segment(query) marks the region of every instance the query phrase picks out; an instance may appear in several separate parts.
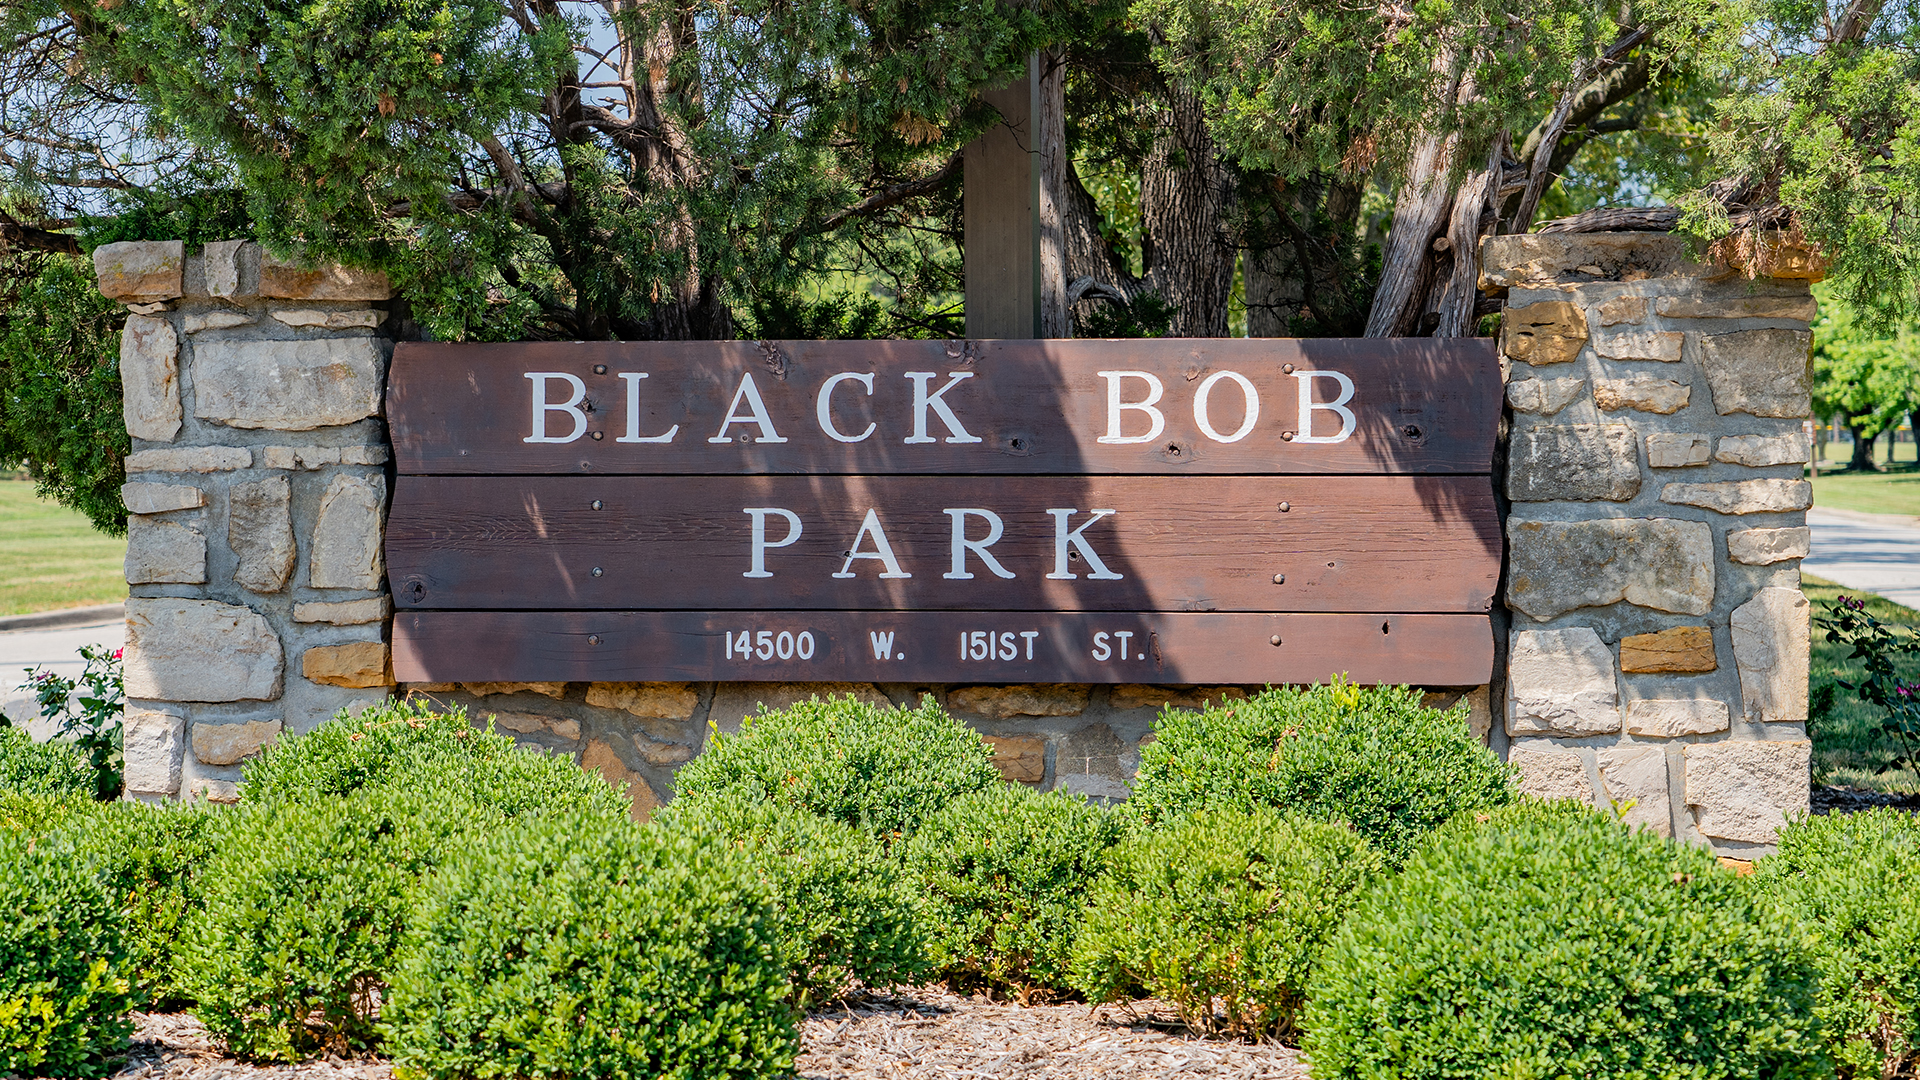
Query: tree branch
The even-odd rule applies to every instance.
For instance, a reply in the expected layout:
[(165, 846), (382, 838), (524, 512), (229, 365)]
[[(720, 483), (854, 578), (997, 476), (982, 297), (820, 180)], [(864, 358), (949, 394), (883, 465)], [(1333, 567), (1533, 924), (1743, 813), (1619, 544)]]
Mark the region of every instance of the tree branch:
[(77, 256), (83, 254), (76, 238), (70, 235), (23, 224), (0, 222), (0, 248), (21, 248)]
[(938, 188), (950, 179), (962, 164), (964, 150), (956, 150), (940, 167), (926, 177), (889, 186), (850, 207), (830, 215), (821, 223), (821, 231), (830, 231), (856, 217), (866, 217)]

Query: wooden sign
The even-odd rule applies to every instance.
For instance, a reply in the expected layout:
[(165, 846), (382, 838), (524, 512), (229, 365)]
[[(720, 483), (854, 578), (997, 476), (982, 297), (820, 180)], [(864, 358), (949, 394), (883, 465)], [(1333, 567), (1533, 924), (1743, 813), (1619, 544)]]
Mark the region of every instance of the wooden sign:
[(393, 663), (401, 681), (777, 681), (1249, 683), (1311, 682), (1342, 671), (1361, 681), (1469, 686), (1489, 678), (1501, 535), (1489, 476), (1502, 384), (1487, 340), (1165, 340), (1145, 341), (549, 343), (397, 346), (387, 395), (397, 474), (385, 550), (396, 606)]

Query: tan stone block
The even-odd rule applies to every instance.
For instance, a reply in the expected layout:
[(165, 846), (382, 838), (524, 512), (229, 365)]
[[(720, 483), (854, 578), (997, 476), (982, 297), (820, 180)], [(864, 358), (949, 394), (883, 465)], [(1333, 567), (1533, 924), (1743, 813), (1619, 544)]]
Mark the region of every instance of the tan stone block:
[(229, 493), (229, 545), (237, 557), (233, 582), (255, 593), (274, 593), (285, 587), (295, 566), (296, 546), (291, 520), (290, 487), (287, 477), (275, 475), (257, 480), (234, 484)]
[(206, 582), (206, 545), (204, 535), (196, 528), (188, 525), (131, 514), (128, 520), (128, 544), (124, 560), (125, 577), (129, 584), (148, 584), (167, 583), (200, 584)]
[(1644, 699), (1629, 703), (1627, 717), (1627, 729), (1630, 734), (1644, 737), (1667, 738), (1719, 732), (1730, 729), (1729, 711), (1725, 702), (1708, 699)]
[(275, 309), (270, 314), (274, 319), (290, 327), (335, 330), (363, 328), (370, 329), (379, 325), (388, 317), (386, 312), (369, 310), (327, 311), (312, 309)]
[(1804, 480), (1774, 479), (1751, 480), (1710, 483), (1670, 483), (1663, 486), (1659, 501), (1671, 504), (1695, 506), (1730, 515), (1803, 511), (1812, 505), (1812, 485)]
[(120, 351), (120, 374), (123, 387), (123, 419), (126, 430), (133, 438), (161, 442), (171, 442), (179, 432), (183, 417), (178, 370), (179, 340), (171, 322), (164, 318), (130, 314), (123, 329)]
[(364, 336), (291, 340), (216, 340), (199, 342), (194, 349), (195, 415), (211, 422), (239, 428), (299, 431), (349, 424), (379, 414), (384, 386), (381, 377), (382, 355), (373, 338)]
[(573, 719), (512, 711), (490, 711), (486, 714), (501, 728), (519, 734), (544, 734), (568, 741), (577, 741), (582, 733), (579, 723)]
[(374, 446), (318, 447), (284, 446), (269, 446), (260, 448), (261, 468), (314, 471), (330, 465), (381, 465), (387, 462), (389, 455), (385, 447)]
[(1810, 645), (1809, 603), (1798, 588), (1763, 588), (1752, 599), (1734, 610), (1730, 618), (1734, 656), (1740, 679), (1745, 715), (1750, 722), (1800, 724), (1807, 722)]
[(1006, 736), (988, 735), (982, 737), (992, 747), (994, 763), (1005, 780), (1027, 783), (1039, 783), (1044, 781), (1046, 740), (1038, 736)]
[(1768, 318), (1811, 322), (1817, 315), (1817, 304), (1811, 296), (1677, 296), (1659, 298), (1655, 311), (1663, 317), (1681, 319), (1714, 318)]
[(1089, 701), (1089, 687), (1075, 684), (1024, 684), (1007, 686), (971, 686), (952, 691), (948, 697), (949, 709), (1003, 720), (1015, 716), (1056, 716), (1075, 715), (1084, 711)]
[(1588, 334), (1585, 313), (1578, 305), (1565, 301), (1545, 301), (1520, 307), (1508, 308), (1504, 314), (1502, 334), (1503, 350), (1509, 358), (1538, 366), (1571, 362), (1585, 344)]
[(1665, 751), (1658, 746), (1615, 746), (1597, 750), (1596, 760), (1604, 794), (1609, 803), (1621, 811), (1621, 820), (1631, 827), (1649, 829), (1661, 836), (1672, 836), (1672, 818), (1668, 784), (1668, 772)]
[(1623, 672), (1632, 674), (1645, 673), (1696, 673), (1716, 670), (1717, 662), (1711, 628), (1704, 626), (1680, 626), (1654, 633), (1628, 636), (1621, 640), (1620, 663)]
[(387, 644), (379, 642), (357, 642), (341, 645), (309, 647), (302, 655), (302, 674), (308, 681), (350, 688), (376, 688), (393, 684)]
[(238, 784), (234, 781), (214, 778), (199, 778), (194, 781), (188, 794), (192, 798), (218, 805), (233, 805), (239, 802)]
[(204, 473), (249, 468), (252, 462), (251, 451), (243, 447), (209, 446), (203, 447), (157, 449), (138, 451), (129, 455), (124, 462), (126, 472), (187, 472)]
[(1810, 331), (1765, 329), (1699, 336), (1699, 354), (1709, 385), (1715, 410), (1722, 416), (1740, 412), (1762, 417), (1798, 419), (1811, 414), (1809, 357), (1813, 339)]
[(1777, 741), (1729, 741), (1689, 744), (1684, 748), (1686, 802), (1694, 811), (1696, 829), (1711, 838), (1742, 843), (1773, 844), (1789, 816), (1804, 814), (1809, 808), (1811, 743), (1806, 740)]
[[(300, 623), (323, 623), (335, 625), (355, 625), (382, 622), (391, 614), (391, 599), (387, 595), (343, 602), (316, 602), (296, 603), (293, 608), (294, 621)], [(445, 684), (446, 689), (451, 690), (454, 684)]]
[(1621, 721), (1612, 654), (1591, 628), (1577, 627), (1556, 630), (1514, 632), (1509, 655), (1507, 732), (1511, 735), (1540, 734), (1575, 738), (1619, 732)]
[(241, 295), (241, 266), (242, 252), (248, 242), (240, 240), (207, 242), (201, 250), (208, 296), (232, 299)]
[(617, 788), (624, 788), (632, 804), (631, 815), (636, 822), (646, 822), (661, 804), (645, 780), (628, 767), (609, 743), (596, 738), (590, 740), (581, 757), (580, 764), (584, 769), (598, 774)]
[(1651, 433), (1646, 436), (1649, 466), (1655, 468), (1673, 468), (1688, 467), (1706, 464), (1710, 458), (1711, 437), (1701, 433)]
[(1633, 429), (1625, 424), (1539, 424), (1516, 431), (1510, 445), (1507, 494), (1513, 501), (1628, 501), (1638, 494), (1641, 484), (1637, 439)]
[(1508, 384), (1506, 394), (1509, 405), (1517, 412), (1547, 416), (1556, 414), (1577, 399), (1586, 387), (1586, 379), (1533, 379), (1516, 379)]
[(1640, 377), (1622, 380), (1594, 380), (1594, 400), (1599, 408), (1606, 411), (1617, 411), (1627, 409), (1665, 415), (1671, 414), (1686, 406), (1690, 398), (1691, 387), (1680, 382), (1646, 377)]
[(1120, 684), (1110, 688), (1108, 704), (1111, 709), (1122, 710), (1141, 708), (1168, 708), (1200, 710), (1210, 705), (1245, 699), (1247, 694), (1239, 687), (1183, 687), (1128, 684)]
[(196, 760), (202, 764), (222, 766), (235, 764), (262, 751), (274, 743), (283, 730), (282, 721), (274, 720), (227, 723), (195, 722), (191, 734), (191, 742)]
[(587, 688), (586, 701), (589, 705), (623, 710), (643, 719), (663, 719), (678, 720), (690, 718), (700, 702), (698, 693), (690, 684), (663, 682), (642, 682), (638, 683), (592, 683)]
[(1638, 606), (1679, 614), (1704, 615), (1712, 608), (1715, 583), (1713, 530), (1706, 523), (1671, 519), (1597, 519), (1567, 522), (1534, 521), (1511, 517), (1508, 522), (1509, 556), (1508, 603), (1541, 622), (1581, 607), (1604, 606), (1623, 601)]
[(1806, 558), (1810, 551), (1810, 529), (1805, 526), (1777, 528), (1760, 528), (1730, 531), (1727, 535), (1729, 558), (1735, 562), (1750, 565), (1765, 565), (1788, 560)]
[(229, 329), (253, 324), (256, 320), (253, 316), (226, 310), (187, 314), (184, 319), (184, 329), (187, 334), (194, 334), (212, 330)]
[(349, 475), (335, 475), (321, 497), (309, 555), (309, 583), (312, 588), (379, 589), (385, 572), (381, 545), (385, 498), (385, 477), (366, 478)]
[(555, 699), (564, 699), (567, 683), (563, 681), (559, 682), (547, 681), (545, 682), (483, 682), (461, 683), (460, 688), (467, 693), (476, 696), (486, 696), (528, 692), (540, 694)]
[(1479, 288), (1497, 296), (1509, 288), (1550, 287), (1561, 283), (1590, 281), (1597, 269), (1600, 276), (1628, 282), (1683, 273), (1697, 274), (1704, 269), (1690, 258), (1686, 238), (1669, 234), (1636, 232), (1628, 233), (1521, 233), (1491, 236), (1482, 239)]
[(1648, 298), (1639, 296), (1618, 296), (1599, 304), (1593, 309), (1596, 321), (1603, 327), (1627, 324), (1639, 324), (1646, 318), (1649, 308)]
[(1685, 334), (1675, 331), (1636, 331), (1613, 334), (1594, 338), (1594, 347), (1597, 354), (1604, 358), (1625, 361), (1648, 361), (1676, 363), (1681, 361)]
[(204, 600), (165, 598), (130, 598), (126, 603), (127, 641), (125, 660), (125, 691), (128, 698), (173, 701), (273, 700), (280, 696), (283, 654), (279, 639), (265, 618), (245, 607)]
[(122, 721), (122, 740), (123, 782), (127, 791), (148, 794), (174, 795), (179, 790), (186, 721), (180, 713), (168, 710), (129, 706), (125, 709)]
[(206, 493), (196, 486), (145, 482), (123, 484), (121, 491), (123, 504), (130, 514), (148, 515), (200, 507), (206, 504)]
[(296, 261), (284, 260), (262, 248), (258, 296), (263, 298), (332, 301), (371, 301), (388, 300), (392, 295), (386, 274), (380, 272), (357, 270), (331, 263), (308, 269)]
[(1804, 464), (1811, 458), (1809, 440), (1800, 432), (1774, 436), (1745, 435), (1722, 437), (1715, 455), (1718, 461), (1754, 467), (1764, 467), (1783, 464)]
[(1525, 747), (1514, 747), (1509, 752), (1508, 763), (1520, 771), (1518, 791), (1548, 801), (1571, 799), (1590, 806), (1595, 802), (1595, 793), (1583, 760), (1577, 752), (1554, 749), (1537, 750)]
[(131, 241), (102, 245), (93, 251), (92, 260), (101, 293), (109, 298), (126, 303), (144, 303), (174, 299), (182, 296), (185, 258), (184, 243), (179, 241)]
[(423, 694), (444, 693), (449, 693), (457, 690), (457, 684), (451, 683), (417, 683), (413, 684), (405, 684), (408, 694), (419, 693)]

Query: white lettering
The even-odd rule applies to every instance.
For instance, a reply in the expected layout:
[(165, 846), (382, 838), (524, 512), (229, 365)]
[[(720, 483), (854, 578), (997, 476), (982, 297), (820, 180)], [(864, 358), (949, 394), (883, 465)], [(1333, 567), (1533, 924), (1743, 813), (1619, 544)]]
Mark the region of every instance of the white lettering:
[[(1097, 375), (1108, 380), (1108, 416), (1107, 433), (1096, 440), (1103, 444), (1129, 444), (1150, 442), (1158, 438), (1165, 429), (1165, 418), (1161, 411), (1154, 407), (1164, 394), (1164, 386), (1156, 376), (1144, 371), (1115, 371), (1098, 371)], [(1125, 410), (1139, 410), (1151, 416), (1149, 432), (1139, 436), (1123, 436), (1121, 413)], [(1140, 402), (1122, 402), (1121, 379), (1136, 378), (1147, 381), (1149, 388), (1147, 396)]]
[(648, 372), (620, 372), (619, 377), (627, 382), (626, 401), (627, 418), (626, 435), (614, 441), (622, 443), (670, 443), (678, 433), (679, 425), (675, 424), (665, 434), (641, 438), (640, 433), (641, 410), (640, 405), (640, 381), (650, 377)]
[(895, 632), (891, 631), (883, 632), (869, 631), (870, 643), (876, 660), (886, 660), (892, 658)]
[(1049, 579), (1062, 580), (1076, 579), (1077, 575), (1069, 571), (1069, 545), (1073, 546), (1087, 563), (1090, 570), (1088, 577), (1093, 580), (1121, 580), (1125, 575), (1112, 572), (1085, 540), (1082, 534), (1088, 527), (1105, 517), (1117, 513), (1112, 509), (1093, 509), (1088, 512), (1094, 516), (1077, 528), (1069, 531), (1068, 527), (1071, 516), (1079, 511), (1073, 508), (1049, 509), (1045, 511), (1054, 517), (1056, 526), (1055, 571), (1045, 576)]
[[(1210, 375), (1198, 385), (1194, 402), (1194, 417), (1201, 431), (1211, 440), (1223, 443), (1233, 443), (1242, 440), (1253, 430), (1258, 419), (1260, 407), (1258, 393), (1252, 382), (1238, 372), (1220, 371)], [(1215, 385), (1222, 379), (1230, 379), (1240, 387), (1245, 399), (1245, 414), (1241, 425), (1232, 435), (1222, 436), (1212, 425), (1209, 413), (1209, 396)]]
[(1038, 637), (1039, 631), (1025, 631), (1020, 633), (1020, 637), (1025, 639), (1026, 653), (1025, 657), (1028, 661), (1034, 659), (1034, 640)]
[[(523, 376), (532, 381), (532, 434), (522, 441), (528, 443), (567, 443), (579, 439), (586, 431), (588, 423), (585, 413), (578, 407), (585, 398), (586, 389), (583, 381), (577, 376), (562, 372), (528, 372)], [(571, 415), (574, 423), (573, 431), (565, 437), (549, 437), (546, 428), (547, 412), (563, 411)], [(548, 380), (565, 380), (573, 389), (570, 397), (565, 403), (553, 403), (547, 400), (547, 384)]]
[(1105, 632), (1099, 632), (1094, 635), (1094, 647), (1092, 651), (1093, 658), (1103, 662), (1111, 657), (1111, 649), (1108, 643), (1109, 635)]
[(1134, 632), (1126, 631), (1114, 632), (1114, 636), (1119, 643), (1119, 659), (1123, 660), (1128, 659), (1128, 643)]
[(974, 631), (967, 635), (968, 647), (966, 658), (974, 660), (987, 660), (989, 648), (989, 633), (984, 631)]
[(831, 419), (831, 396), (835, 388), (843, 381), (857, 381), (863, 384), (869, 397), (873, 394), (874, 378), (873, 373), (841, 372), (827, 379), (822, 385), (817, 395), (816, 414), (818, 422), (823, 432), (836, 441), (844, 443), (858, 443), (870, 437), (878, 425), (871, 422), (859, 436), (848, 436), (838, 430)]
[[(1358, 425), (1354, 413), (1345, 406), (1355, 395), (1355, 384), (1346, 374), (1336, 371), (1295, 371), (1293, 376), (1300, 380), (1298, 429), (1294, 440), (1299, 442), (1329, 444), (1343, 442), (1352, 435)], [(1338, 434), (1330, 436), (1315, 436), (1311, 434), (1312, 415), (1315, 410), (1336, 412), (1341, 418), (1341, 427)], [(1340, 396), (1334, 402), (1320, 403), (1313, 401), (1312, 382), (1313, 378), (1333, 378), (1341, 388)]]
[[(966, 570), (966, 555), (969, 550), (979, 557), (996, 576), (1003, 579), (1013, 579), (1015, 575), (1004, 568), (987, 549), (1001, 538), (1004, 530), (1002, 519), (992, 511), (978, 508), (943, 509), (952, 519), (951, 571), (943, 575), (944, 580), (970, 580), (975, 576)], [(971, 515), (983, 518), (988, 522), (988, 534), (978, 541), (965, 538), (966, 518)]]
[[(876, 511), (870, 507), (852, 546), (846, 554), (846, 560), (841, 571), (830, 575), (835, 578), (855, 578), (850, 568), (855, 559), (874, 559), (882, 562), (886, 570), (878, 576), (884, 579), (896, 579), (911, 578), (911, 574), (902, 570), (878, 519)], [(871, 552), (860, 551), (860, 546), (870, 535), (873, 539), (876, 549)]]
[[(784, 443), (786, 439), (777, 435), (751, 372), (744, 372), (742, 381), (733, 398), (727, 415), (717, 435), (708, 439), (708, 443), (726, 443), (732, 441), (727, 429), (734, 423), (754, 423), (761, 429), (757, 442)], [(751, 416), (741, 416), (737, 412), (744, 398), (751, 411)]]
[[(787, 509), (767, 507), (763, 508), (747, 508), (742, 511), (752, 518), (751, 569), (742, 576), (749, 578), (769, 578), (773, 576), (765, 567), (765, 553), (767, 549), (789, 546), (797, 541), (802, 533), (801, 520), (797, 514)], [(788, 536), (777, 543), (768, 543), (766, 535), (766, 521), (769, 514), (776, 514), (785, 518), (789, 526)]]
[(938, 414), (950, 433), (944, 441), (949, 444), (980, 443), (982, 439), (968, 433), (942, 396), (962, 380), (974, 377), (972, 372), (951, 373), (948, 382), (936, 392), (928, 394), (929, 381), (935, 376), (935, 372), (905, 372), (905, 377), (914, 382), (914, 434), (903, 441), (908, 444), (932, 443), (936, 440), (928, 434), (928, 413), (929, 407)]

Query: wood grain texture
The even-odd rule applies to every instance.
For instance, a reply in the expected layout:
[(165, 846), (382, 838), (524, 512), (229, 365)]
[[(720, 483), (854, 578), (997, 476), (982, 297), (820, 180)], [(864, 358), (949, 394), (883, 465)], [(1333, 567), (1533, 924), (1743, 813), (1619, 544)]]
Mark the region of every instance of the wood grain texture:
[[(394, 676), (402, 682), (521, 681), (849, 681), (956, 683), (1018, 682), (1276, 684), (1317, 682), (1342, 672), (1363, 684), (1476, 685), (1489, 681), (1493, 658), (1492, 624), (1486, 615), (1268, 614), (1147, 614), (867, 612), (483, 612), (400, 612), (395, 617), (393, 641)], [(727, 656), (728, 641), (743, 632), (753, 644), (760, 636), (812, 634), (813, 657), (782, 659), (773, 645), (768, 658)], [(990, 659), (962, 659), (976, 632), (992, 635)], [(1119, 633), (1131, 634), (1122, 660)]]
[[(398, 477), (385, 549), (393, 595), (401, 609), (753, 610), (757, 609), (1484, 612), (1491, 606), (1503, 544), (1489, 477), (1467, 477), (417, 477)], [(953, 518), (947, 508), (990, 509), (1003, 521), (1003, 535), (989, 550), (1011, 579), (1003, 579), (969, 552), (965, 580), (952, 579)], [(746, 507), (790, 509), (803, 523), (795, 543), (765, 550), (765, 578), (750, 578), (753, 519)], [(1096, 580), (1080, 548), (1067, 544), (1069, 581), (1048, 579), (1057, 569), (1057, 520), (1049, 508), (1071, 508), (1070, 529), (1088, 523), (1093, 509), (1114, 509), (1080, 534), (1116, 580)], [(885, 578), (882, 559), (847, 559), (871, 507), (905, 578)], [(786, 519), (768, 514), (763, 535), (773, 545), (791, 532)], [(967, 515), (967, 538), (982, 541), (992, 528), (985, 518)], [(869, 533), (858, 548), (871, 555), (879, 546)]]
[[(563, 343), (471, 344), (402, 343), (395, 348), (386, 405), (397, 469), (401, 474), (1234, 474), (1488, 473), (1503, 393), (1493, 342), (1486, 339), (1165, 339), (1132, 340)], [(1344, 372), (1354, 381), (1356, 430), (1345, 442), (1320, 445), (1283, 437), (1299, 428), (1300, 381), (1286, 367)], [(1165, 430), (1149, 444), (1101, 444), (1108, 431), (1108, 382), (1098, 371), (1147, 370), (1162, 380)], [(571, 373), (584, 383), (587, 430), (576, 442), (530, 444), (533, 388), (527, 371)], [(1231, 370), (1249, 379), (1259, 396), (1260, 414), (1248, 434), (1231, 444), (1206, 438), (1195, 417), (1196, 390), (1214, 373)], [(915, 409), (912, 371), (931, 372), (926, 391), (937, 392), (954, 372), (972, 374), (943, 396), (975, 443), (953, 444), (939, 415), (929, 413), (929, 443), (911, 444)], [(726, 443), (712, 443), (747, 372), (752, 374), (779, 442), (759, 441), (757, 425), (733, 423)], [(1232, 379), (1221, 379), (1209, 392), (1209, 416), (1217, 434), (1231, 436), (1244, 418), (1244, 395)], [(864, 441), (842, 444), (825, 435), (817, 419), (818, 391), (840, 371), (873, 376), (870, 395), (862, 382), (844, 379), (829, 397), (829, 417), (849, 437), (875, 427)], [(627, 387), (620, 372), (639, 372), (639, 438), (678, 431), (671, 443), (628, 443)], [(1146, 434), (1150, 420), (1143, 412), (1124, 411), (1122, 435)], [(1313, 414), (1315, 435), (1337, 433), (1339, 417), (1324, 409)], [(1124, 402), (1141, 400), (1147, 384), (1122, 380)], [(1314, 379), (1315, 401), (1334, 399), (1334, 380)], [(550, 412), (556, 437), (571, 433), (571, 417)], [(568, 385), (555, 382), (549, 400), (565, 400)]]

